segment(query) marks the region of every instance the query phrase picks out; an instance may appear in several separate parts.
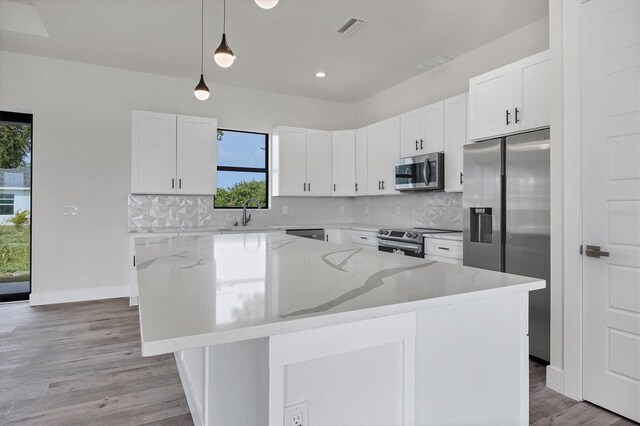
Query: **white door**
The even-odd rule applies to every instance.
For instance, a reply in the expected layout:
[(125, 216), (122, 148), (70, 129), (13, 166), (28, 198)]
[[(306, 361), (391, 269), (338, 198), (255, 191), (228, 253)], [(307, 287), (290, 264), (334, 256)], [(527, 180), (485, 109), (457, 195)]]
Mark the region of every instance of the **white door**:
[(346, 130), (344, 131), (336, 131), (332, 133), (332, 163), (333, 183), (332, 194), (335, 196), (355, 196), (355, 183), (356, 175), (355, 171), (356, 159), (355, 130)]
[(592, 0), (581, 5), (581, 109), (583, 160), (583, 245), (600, 246), (601, 251), (609, 253), (608, 257), (583, 257), (583, 393), (585, 399), (636, 421), (640, 421), (640, 0)]
[(381, 165), (381, 172), (382, 184), (381, 189), (383, 194), (399, 194), (399, 192), (395, 191), (395, 161), (400, 158), (400, 117), (396, 116), (383, 122), (384, 152)]
[(307, 194), (307, 177), (306, 173), (307, 159), (306, 129), (301, 128), (283, 127), (279, 127), (274, 130), (273, 144), (275, 152), (272, 172), (274, 180), (274, 195), (279, 196), (298, 196)]
[(471, 140), (480, 140), (506, 134), (512, 131), (514, 118), (513, 113), (514, 92), (513, 79), (513, 63), (473, 78), (469, 82), (469, 136)]
[(459, 192), (463, 190), (463, 147), (467, 142), (467, 93), (462, 94), (448, 99), (444, 101), (445, 132), (444, 130), (445, 145), (444, 149), (445, 155), (445, 191), (450, 192)]
[(367, 166), (368, 170), (367, 177), (368, 184), (367, 185), (369, 195), (381, 195), (382, 177), (384, 150), (384, 131), (382, 123), (377, 123), (367, 127)]
[(176, 178), (176, 115), (141, 111), (140, 111), (132, 111), (132, 193), (165, 194), (175, 193), (177, 185)]
[(401, 157), (407, 157), (417, 155), (420, 153), (420, 140), (423, 138), (421, 130), (421, 110), (415, 110), (401, 115)]
[(318, 130), (307, 130), (307, 195), (314, 196), (330, 196), (332, 192), (332, 145), (331, 132)]
[(514, 63), (514, 131), (523, 131), (550, 126), (550, 98), (551, 92), (549, 88), (551, 77), (551, 70), (550, 51), (547, 50)]
[(216, 183), (217, 171), (217, 120), (212, 118), (177, 116), (177, 192), (183, 194), (215, 195), (217, 187)]
[(423, 154), (444, 151), (444, 101), (440, 101), (427, 106), (421, 109), (422, 134), (420, 138), (420, 153)]
[(355, 156), (356, 154), (355, 163), (355, 195), (358, 196), (367, 195), (368, 193), (367, 180), (368, 182), (367, 173), (367, 128), (362, 128), (357, 130), (356, 129)]

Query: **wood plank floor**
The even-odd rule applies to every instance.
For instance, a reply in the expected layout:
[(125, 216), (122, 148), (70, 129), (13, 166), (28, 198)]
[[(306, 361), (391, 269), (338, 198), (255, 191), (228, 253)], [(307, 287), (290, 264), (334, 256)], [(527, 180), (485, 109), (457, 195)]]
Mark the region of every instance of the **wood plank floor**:
[[(129, 308), (127, 299), (113, 299), (101, 301), (31, 307), (26, 303), (0, 304), (0, 424), (74, 425), (78, 424), (123, 425), (157, 424), (162, 425), (191, 425), (192, 421), (180, 382), (174, 358), (170, 355), (142, 358), (140, 351), (140, 340), (137, 308)], [(530, 366), (531, 376), (530, 423), (537, 425), (612, 425), (619, 426), (636, 424), (586, 402), (576, 402), (544, 387), (544, 366), (532, 362)]]

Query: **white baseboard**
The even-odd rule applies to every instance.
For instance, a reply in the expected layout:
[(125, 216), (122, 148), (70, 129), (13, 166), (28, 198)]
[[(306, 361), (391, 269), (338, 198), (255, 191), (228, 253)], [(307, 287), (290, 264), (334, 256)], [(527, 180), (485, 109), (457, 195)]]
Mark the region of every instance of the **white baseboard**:
[(37, 292), (32, 292), (29, 301), (31, 306), (54, 304), (72, 302), (86, 301), (125, 297), (129, 297), (129, 286), (114, 287), (100, 287), (65, 291)]
[(564, 372), (560, 369), (551, 365), (546, 367), (546, 386), (551, 389), (559, 393), (564, 394)]

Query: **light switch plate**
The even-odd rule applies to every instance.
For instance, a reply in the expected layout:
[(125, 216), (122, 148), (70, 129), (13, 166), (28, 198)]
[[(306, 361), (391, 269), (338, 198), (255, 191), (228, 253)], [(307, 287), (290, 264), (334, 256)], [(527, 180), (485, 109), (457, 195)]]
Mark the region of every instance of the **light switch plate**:
[(308, 401), (304, 401), (297, 404), (289, 406), (284, 408), (284, 426), (309, 426), (308, 409)]

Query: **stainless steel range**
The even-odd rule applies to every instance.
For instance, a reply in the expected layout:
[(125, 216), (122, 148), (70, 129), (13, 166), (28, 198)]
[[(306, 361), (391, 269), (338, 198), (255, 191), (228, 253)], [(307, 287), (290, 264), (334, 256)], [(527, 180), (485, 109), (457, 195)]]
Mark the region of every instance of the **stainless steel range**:
[(410, 229), (380, 229), (377, 236), (378, 240), (378, 250), (391, 253), (422, 258), (424, 257), (423, 244), (425, 234), (450, 233), (460, 231), (429, 228), (412, 228)]

